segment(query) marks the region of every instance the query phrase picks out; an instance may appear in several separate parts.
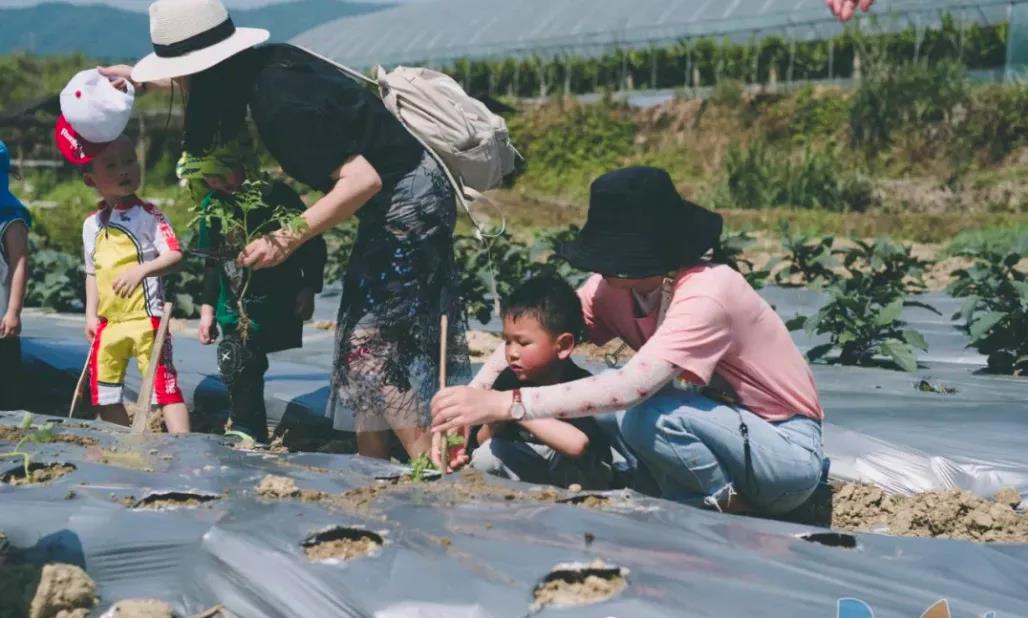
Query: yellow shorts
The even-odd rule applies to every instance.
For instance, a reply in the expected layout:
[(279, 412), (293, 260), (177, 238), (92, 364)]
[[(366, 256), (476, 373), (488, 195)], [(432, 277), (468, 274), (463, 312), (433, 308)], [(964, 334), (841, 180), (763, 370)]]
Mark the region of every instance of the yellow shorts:
[[(145, 375), (159, 322), (159, 318), (145, 317), (139, 319), (115, 322), (101, 321), (93, 340), (90, 355), (90, 391), (93, 405), (107, 405), (121, 403), (125, 372), (130, 358), (134, 356), (141, 374)], [(154, 379), (153, 403), (164, 405), (183, 402), (182, 394), (177, 383), (177, 374), (172, 362), (172, 349), (170, 333), (165, 340)]]

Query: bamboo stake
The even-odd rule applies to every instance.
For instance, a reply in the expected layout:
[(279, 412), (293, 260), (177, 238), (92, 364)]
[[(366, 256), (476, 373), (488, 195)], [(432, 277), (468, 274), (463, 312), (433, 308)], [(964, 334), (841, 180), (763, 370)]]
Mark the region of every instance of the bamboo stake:
[(72, 418), (79, 400), (89, 368), (92, 352), (92, 346), (87, 354), (86, 360), (84, 364), (76, 385), (72, 400), (69, 408), (68, 419)]
[(163, 349), (172, 313), (173, 304), (167, 301), (164, 305), (158, 330), (155, 336), (146, 373), (143, 378), (137, 403), (137, 410), (132, 426), (132, 433), (144, 433), (147, 429), (151, 406), (151, 399), (156, 371)]
[[(448, 316), (444, 313), (441, 317), (440, 332), (441, 332), (440, 351), (439, 386), (440, 390), (446, 388), (447, 380), (446, 370), (447, 364), (448, 321)], [(440, 453), (441, 471), (443, 475), (447, 474), (448, 461), (449, 457), (449, 446), (448, 444), (449, 432), (445, 432), (440, 435), (441, 446)]]

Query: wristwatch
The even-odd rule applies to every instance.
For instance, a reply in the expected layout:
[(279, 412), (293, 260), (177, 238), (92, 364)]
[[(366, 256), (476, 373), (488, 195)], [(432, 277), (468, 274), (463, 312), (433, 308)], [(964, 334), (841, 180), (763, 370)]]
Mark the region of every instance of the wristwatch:
[(515, 388), (512, 392), (513, 396), (513, 402), (510, 408), (510, 416), (512, 420), (519, 421), (525, 417), (526, 413), (526, 409), (523, 404), (521, 390)]

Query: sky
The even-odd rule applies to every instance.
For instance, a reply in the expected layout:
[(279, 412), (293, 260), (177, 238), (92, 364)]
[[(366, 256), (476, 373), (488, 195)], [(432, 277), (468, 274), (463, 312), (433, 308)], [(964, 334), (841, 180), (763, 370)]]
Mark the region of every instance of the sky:
[[(153, 0), (59, 0), (73, 4), (85, 5), (102, 3), (124, 9), (145, 12)], [(221, 0), (230, 9), (254, 8), (267, 5), (280, 3), (285, 0)], [(44, 3), (40, 0), (0, 0), (0, 8), (22, 8)], [(414, 0), (360, 0), (371, 3), (393, 3), (408, 2)], [(56, 0), (47, 0), (51, 2)]]

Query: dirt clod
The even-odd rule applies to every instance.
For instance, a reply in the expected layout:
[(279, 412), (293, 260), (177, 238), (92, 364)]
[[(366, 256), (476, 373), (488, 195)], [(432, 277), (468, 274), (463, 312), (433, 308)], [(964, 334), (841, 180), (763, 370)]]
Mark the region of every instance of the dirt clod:
[(267, 498), (283, 499), (286, 498), (301, 498), (307, 501), (319, 501), (323, 496), (322, 492), (310, 490), (303, 490), (298, 487), (293, 479), (287, 477), (274, 475), (267, 475), (261, 479), (256, 488), (258, 495)]
[(30, 605), (29, 618), (85, 618), (96, 602), (96, 586), (93, 580), (78, 566), (66, 564), (49, 564), (43, 567), (39, 583)]
[(558, 606), (589, 605), (609, 600), (624, 590), (627, 586), (626, 571), (619, 567), (607, 565), (599, 560), (589, 565), (557, 565), (534, 590), (535, 609), (551, 605)]
[(29, 465), (29, 474), (27, 478), (23, 466), (19, 466), (0, 477), (0, 481), (15, 486), (21, 486), (41, 484), (46, 484), (62, 477), (76, 470), (75, 465), (58, 463), (50, 464), (34, 463)]
[(173, 608), (167, 603), (161, 600), (155, 599), (128, 599), (120, 601), (113, 606), (102, 618), (173, 618), (174, 614)]
[(1005, 488), (996, 494), (996, 500), (989, 500), (963, 490), (945, 490), (920, 493), (912, 496), (893, 496), (872, 485), (862, 484), (846, 484), (834, 488), (832, 522), (834, 528), (853, 530), (884, 530), (893, 535), (961, 539), (986, 542), (1013, 542), (1028, 543), (1028, 515), (1015, 510), (1014, 506), (1021, 501), (1019, 494), (1013, 488)]
[(309, 537), (303, 544), (305, 554), (313, 561), (343, 561), (357, 558), (372, 554), (382, 546), (383, 540), (380, 535), (364, 530), (353, 528), (336, 527)]
[(208, 494), (200, 494), (184, 492), (166, 492), (164, 493), (154, 493), (147, 496), (132, 505), (134, 509), (166, 510), (180, 508), (195, 508), (219, 499), (220, 496)]

